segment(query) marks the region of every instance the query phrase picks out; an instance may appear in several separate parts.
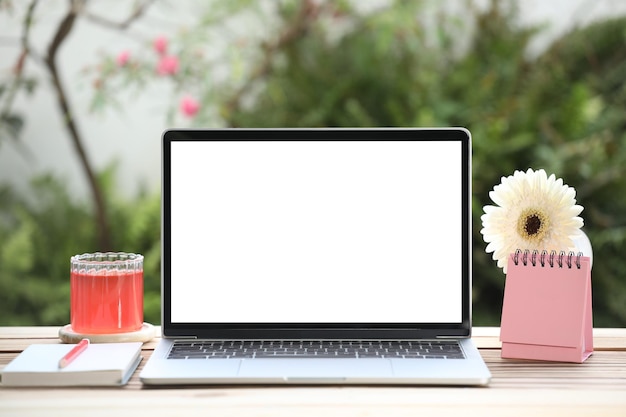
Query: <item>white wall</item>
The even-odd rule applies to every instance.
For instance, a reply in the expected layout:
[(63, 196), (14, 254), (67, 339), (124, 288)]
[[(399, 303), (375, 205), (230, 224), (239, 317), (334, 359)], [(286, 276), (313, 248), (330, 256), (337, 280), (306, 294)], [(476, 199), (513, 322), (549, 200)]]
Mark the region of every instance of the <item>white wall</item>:
[[(200, 2), (178, 1), (152, 7), (146, 17), (133, 26), (130, 37), (80, 20), (58, 54), (63, 79), (79, 128), (85, 139), (87, 150), (96, 168), (100, 169), (117, 159), (120, 191), (125, 195), (133, 195), (142, 183), (152, 190), (158, 190), (160, 186), (160, 135), (166, 127), (166, 110), (171, 103), (167, 88), (155, 87), (141, 97), (129, 97), (124, 101), (123, 112), (111, 110), (103, 114), (89, 114), (89, 104), (92, 96), (91, 77), (82, 74), (84, 68), (97, 62), (102, 53), (114, 55), (124, 48), (137, 49), (157, 35), (172, 33), (182, 25), (192, 25)], [(54, 95), (44, 72), (31, 61), (27, 68), (28, 73), (40, 75), (40, 86), (32, 97), (20, 96), (15, 106), (25, 117), (26, 124), (22, 136), (22, 142), (34, 155), (34, 161), (26, 160), (10, 142), (0, 143), (0, 183), (11, 183), (24, 190), (32, 176), (44, 172), (52, 172), (64, 178), (77, 196), (84, 196), (87, 191), (86, 183), (58, 110)], [(596, 0), (525, 0), (520, 2), (522, 23), (546, 22), (548, 28), (532, 46), (534, 51), (540, 50), (548, 40), (563, 33), (574, 25), (580, 25), (601, 17), (626, 13), (626, 1)], [(18, 41), (26, 1), (16, 0), (13, 14), (0, 13), (0, 76), (4, 76), (11, 69), (19, 54)], [(32, 42), (37, 50), (43, 52), (57, 25), (67, 2), (63, 0), (40, 1), (37, 11), (37, 19), (32, 34)], [(102, 13), (113, 18), (125, 16), (131, 2), (124, 0), (109, 0), (104, 2), (90, 2)], [(185, 121), (180, 118), (179, 127), (185, 126)]]

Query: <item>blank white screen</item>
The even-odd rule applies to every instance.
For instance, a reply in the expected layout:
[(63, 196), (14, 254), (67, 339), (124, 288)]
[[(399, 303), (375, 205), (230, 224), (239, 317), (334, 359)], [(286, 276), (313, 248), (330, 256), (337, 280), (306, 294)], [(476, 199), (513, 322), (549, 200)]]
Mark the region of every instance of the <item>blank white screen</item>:
[(262, 323), (414, 323), (460, 322), (462, 317), (462, 215), (462, 146), (460, 142), (422, 141), (237, 141), (212, 142), (183, 141), (171, 143), (171, 322)]

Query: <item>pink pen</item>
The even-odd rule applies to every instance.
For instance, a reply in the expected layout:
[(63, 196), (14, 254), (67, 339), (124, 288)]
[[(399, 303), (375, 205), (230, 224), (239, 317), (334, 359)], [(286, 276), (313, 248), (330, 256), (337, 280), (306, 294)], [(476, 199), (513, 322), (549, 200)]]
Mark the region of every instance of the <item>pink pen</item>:
[(89, 339), (83, 339), (75, 346), (64, 356), (60, 360), (58, 366), (59, 368), (63, 368), (69, 364), (85, 350), (86, 350), (90, 343)]

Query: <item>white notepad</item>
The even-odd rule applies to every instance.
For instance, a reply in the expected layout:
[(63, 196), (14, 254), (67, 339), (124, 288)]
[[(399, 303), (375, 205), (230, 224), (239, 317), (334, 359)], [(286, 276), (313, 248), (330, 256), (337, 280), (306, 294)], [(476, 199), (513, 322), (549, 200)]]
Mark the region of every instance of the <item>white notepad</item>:
[(126, 384), (141, 361), (141, 341), (132, 343), (116, 343), (92, 344), (74, 360), (64, 368), (58, 368), (59, 360), (75, 346), (71, 344), (34, 344), (28, 347), (2, 370), (0, 374), (1, 386), (113, 386)]

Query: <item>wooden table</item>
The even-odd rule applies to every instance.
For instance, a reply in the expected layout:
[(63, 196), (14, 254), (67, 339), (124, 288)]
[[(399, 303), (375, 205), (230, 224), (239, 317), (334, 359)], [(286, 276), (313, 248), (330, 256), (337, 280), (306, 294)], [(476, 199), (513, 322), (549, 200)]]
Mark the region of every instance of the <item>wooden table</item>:
[[(192, 415), (221, 416), (261, 415), (266, 416), (368, 416), (476, 416), (626, 416), (626, 329), (594, 329), (595, 353), (584, 365), (500, 359), (499, 328), (474, 328), (474, 339), (493, 375), (491, 386), (482, 388), (416, 387), (347, 387), (343, 386), (321, 387), (308, 386), (268, 387), (180, 387), (150, 388), (142, 386), (138, 378), (140, 367), (127, 386), (120, 388), (0, 388), (0, 416), (105, 416), (123, 417), (182, 415), (191, 410)], [(60, 343), (57, 337), (58, 327), (0, 327), (0, 368), (4, 366), (31, 343)], [(143, 347), (144, 364), (156, 345), (156, 339)]]

